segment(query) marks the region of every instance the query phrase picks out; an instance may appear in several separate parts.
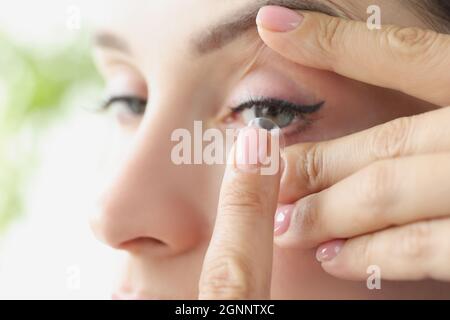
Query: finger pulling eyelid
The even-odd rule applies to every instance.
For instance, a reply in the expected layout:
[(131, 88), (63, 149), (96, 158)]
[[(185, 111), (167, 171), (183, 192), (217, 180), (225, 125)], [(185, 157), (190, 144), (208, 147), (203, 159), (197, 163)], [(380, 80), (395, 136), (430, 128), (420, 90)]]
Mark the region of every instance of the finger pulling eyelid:
[(263, 62), (267, 61), (267, 57), (270, 49), (266, 46), (260, 38), (257, 39), (254, 45), (254, 49), (252, 49), (248, 59), (244, 61), (240, 67), (238, 79), (242, 79), (254, 70), (254, 69), (263, 64)]

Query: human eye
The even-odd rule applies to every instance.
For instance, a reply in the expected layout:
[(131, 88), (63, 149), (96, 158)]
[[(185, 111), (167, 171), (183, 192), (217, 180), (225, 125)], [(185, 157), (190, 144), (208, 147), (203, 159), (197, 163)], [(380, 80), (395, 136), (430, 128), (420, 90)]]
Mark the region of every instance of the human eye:
[(104, 98), (96, 109), (105, 113), (113, 121), (125, 129), (136, 129), (139, 125), (146, 111), (149, 98), (149, 88), (146, 79), (140, 71), (135, 67), (126, 62), (113, 60), (111, 62), (108, 57), (103, 59), (107, 60), (100, 64), (102, 67), (101, 72), (105, 80)]
[(323, 106), (325, 102), (321, 102), (314, 104), (298, 104), (285, 100), (270, 98), (260, 98), (256, 99), (251, 99), (242, 103), (235, 107), (231, 108), (231, 114), (227, 117), (226, 122), (235, 126), (245, 126), (253, 120), (257, 118), (265, 118), (270, 120), (276, 124), (283, 132), (284, 135), (288, 137), (307, 129), (316, 119), (314, 116)]
[(132, 95), (112, 95), (103, 102), (101, 106), (101, 110), (111, 114), (121, 127), (130, 128), (136, 128), (139, 124), (142, 118), (145, 113), (147, 106), (147, 99), (138, 96)]
[(126, 95), (121, 96), (113, 96), (106, 99), (102, 106), (102, 110), (112, 110), (120, 112), (126, 112), (136, 117), (142, 116), (145, 112), (147, 103), (147, 100), (136, 96)]

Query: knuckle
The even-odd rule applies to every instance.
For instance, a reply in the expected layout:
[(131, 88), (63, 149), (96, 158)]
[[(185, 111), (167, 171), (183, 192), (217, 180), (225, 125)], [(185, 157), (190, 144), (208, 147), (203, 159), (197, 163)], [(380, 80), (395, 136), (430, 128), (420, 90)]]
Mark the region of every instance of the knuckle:
[(260, 195), (255, 189), (248, 186), (236, 184), (235, 187), (227, 188), (222, 191), (220, 204), (218, 209), (223, 213), (232, 214), (254, 213), (263, 212), (263, 200)]
[(405, 153), (408, 149), (408, 145), (412, 126), (412, 117), (403, 117), (380, 126), (371, 137), (369, 145), (376, 159), (395, 158)]
[(361, 265), (365, 270), (369, 265), (376, 264), (376, 261), (374, 261), (374, 247), (375, 235), (373, 234), (369, 234), (359, 239), (357, 247), (356, 245), (354, 251), (354, 256), (357, 260), (361, 262)]
[(301, 150), (298, 158), (299, 160), (297, 166), (297, 176), (301, 178), (303, 183), (305, 184), (308, 191), (313, 191), (317, 190), (320, 186), (320, 182), (322, 178), (323, 170), (323, 153), (320, 148), (316, 145), (312, 144)]
[(297, 203), (292, 219), (293, 219), (292, 223), (300, 228), (299, 233), (303, 237), (307, 237), (312, 234), (316, 234), (318, 229), (322, 224), (320, 220), (320, 216), (317, 203), (317, 195), (311, 195), (304, 198)]
[(281, 176), (280, 195), (285, 199), (289, 199), (288, 202), (289, 203), (297, 200), (299, 196), (303, 196), (307, 191), (304, 187), (303, 180), (299, 179), (297, 167), (299, 160), (298, 151), (288, 150), (283, 154), (284, 167), (282, 177)]
[(320, 23), (317, 35), (317, 40), (319, 48), (326, 54), (335, 51), (338, 46), (341, 45), (340, 40), (341, 39), (340, 35), (345, 25), (342, 19), (334, 18), (330, 18), (322, 20)]
[(400, 241), (397, 242), (399, 247), (398, 248), (400, 256), (404, 257), (409, 261), (415, 262), (418, 261), (422, 261), (426, 259), (430, 256), (433, 246), (431, 242), (432, 234), (432, 229), (431, 222), (427, 221), (415, 223), (405, 227), (401, 229)]
[(209, 263), (203, 271), (199, 286), (200, 298), (207, 299), (224, 299), (228, 300), (237, 299), (246, 299), (251, 298), (252, 290), (253, 292), (251, 277), (252, 273), (248, 265), (246, 264), (244, 259), (240, 259), (238, 254), (231, 252), (222, 255)]
[(400, 59), (410, 61), (425, 62), (431, 57), (435, 43), (438, 38), (438, 33), (432, 31), (414, 27), (405, 27), (401, 28), (397, 27), (388, 27), (385, 34), (387, 43), (393, 54)]
[(367, 212), (361, 215), (370, 220), (375, 219), (382, 222), (388, 218), (383, 216), (387, 213), (388, 208), (393, 200), (393, 196), (395, 189), (394, 180), (395, 182), (395, 166), (392, 165), (391, 161), (382, 161), (374, 164), (363, 170), (361, 180), (360, 178), (360, 183), (355, 185), (357, 189), (356, 188), (357, 197), (362, 207), (366, 208)]

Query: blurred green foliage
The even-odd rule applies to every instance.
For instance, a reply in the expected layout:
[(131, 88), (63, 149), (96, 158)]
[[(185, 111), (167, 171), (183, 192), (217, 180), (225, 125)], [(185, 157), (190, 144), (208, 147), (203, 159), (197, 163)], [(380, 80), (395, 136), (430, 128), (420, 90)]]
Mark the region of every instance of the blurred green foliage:
[(65, 45), (52, 48), (44, 48), (28, 47), (14, 43), (11, 39), (0, 34), (0, 233), (4, 232), (13, 220), (23, 212), (28, 178), (38, 162), (37, 141), (43, 130), (64, 112), (64, 100), (69, 92), (75, 87), (87, 83), (99, 84), (100, 80), (93, 65), (88, 43), (83, 37)]

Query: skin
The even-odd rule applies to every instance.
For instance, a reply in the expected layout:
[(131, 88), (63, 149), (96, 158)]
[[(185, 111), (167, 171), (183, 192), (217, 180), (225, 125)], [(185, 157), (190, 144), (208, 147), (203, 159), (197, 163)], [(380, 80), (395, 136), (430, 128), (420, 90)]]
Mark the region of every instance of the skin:
[[(439, 110), (395, 120), (368, 130), (329, 142), (290, 147), (286, 157), (286, 179), (282, 182), (281, 197), (293, 197), (299, 199), (291, 208), (293, 220), (287, 230), (277, 239), (282, 246), (295, 244), (309, 246), (337, 238), (346, 239), (323, 244), (318, 250), (318, 257), (325, 271), (337, 277), (356, 280), (364, 278), (366, 266), (377, 265), (382, 268), (385, 280), (414, 280), (430, 278), (450, 282), (450, 204), (447, 195), (450, 185), (448, 179), (450, 172), (449, 138), (447, 122), (450, 118), (450, 95), (445, 88), (450, 82), (450, 75), (439, 72), (440, 68), (449, 69), (450, 63), (446, 56), (450, 45), (450, 36), (427, 30), (389, 26), (373, 34), (362, 23), (348, 22), (318, 14), (305, 14), (302, 26), (281, 35), (269, 27), (277, 8), (266, 8), (260, 12), (260, 33), (265, 42), (292, 60), (322, 69), (331, 69), (347, 76), (377, 85), (394, 88), (442, 106)], [(338, 53), (347, 51), (344, 33), (350, 30), (355, 34), (354, 40), (367, 43), (356, 52), (345, 55)], [(318, 34), (327, 34), (329, 46), (317, 46), (312, 49), (304, 45), (318, 38)], [(387, 61), (389, 56), (393, 57), (386, 66), (389, 71), (381, 76), (371, 76), (370, 70), (381, 67), (380, 61)], [(364, 55), (372, 48), (373, 63), (354, 60), (352, 54)], [(309, 161), (303, 167), (306, 171), (298, 170), (298, 154), (304, 154)], [(424, 61), (420, 68), (431, 71), (423, 77), (419, 77), (418, 61)], [(320, 253), (331, 249), (339, 253), (325, 259)], [(401, 83), (399, 75), (403, 70), (412, 76)], [(350, 62), (353, 66), (360, 63), (363, 68), (349, 68)], [(326, 33), (322, 26), (334, 26)], [(346, 154), (347, 158), (342, 162), (341, 154)], [(431, 86), (431, 82), (443, 85)]]
[[(397, 118), (419, 114), (440, 108), (448, 97), (402, 89), (386, 70), (386, 84), (381, 78), (372, 79), (362, 72), (355, 75), (355, 70), (367, 70), (364, 58), (374, 53), (359, 56), (359, 50), (367, 49), (364, 42), (341, 51), (342, 56), (351, 55), (358, 68), (349, 68), (350, 62), (343, 60), (338, 71), (317, 61), (316, 51), (301, 52), (298, 45), (289, 47), (279, 34), (253, 26), (237, 38), (210, 52), (193, 52), (193, 39), (205, 33), (206, 28), (237, 12), (254, 1), (167, 0), (146, 2), (111, 2), (107, 20), (98, 19), (97, 30), (123, 40), (112, 46), (110, 41), (98, 41), (96, 60), (106, 81), (107, 93), (135, 95), (148, 100), (146, 113), (140, 118), (118, 107), (113, 118), (123, 145), (112, 141), (113, 152), (121, 157), (111, 157), (110, 179), (99, 201), (99, 210), (91, 220), (96, 237), (115, 248), (128, 252), (128, 260), (114, 297), (119, 298), (145, 299), (164, 298), (273, 298), (277, 299), (328, 298), (450, 298), (450, 288), (447, 283), (430, 280), (425, 277), (402, 279), (395, 277), (383, 282), (382, 290), (368, 290), (364, 281), (346, 281), (347, 278), (365, 280), (361, 263), (351, 277), (332, 270), (332, 264), (319, 264), (315, 258), (316, 249), (323, 242), (336, 239), (330, 235), (351, 236), (358, 246), (358, 234), (346, 233), (344, 222), (335, 224), (339, 232), (321, 232), (321, 223), (314, 224), (304, 238), (297, 233), (304, 227), (291, 224), (284, 236), (291, 235), (291, 241), (276, 239), (273, 247), (273, 216), (277, 206), (293, 203), (329, 187), (375, 160), (363, 154), (348, 164), (346, 147), (363, 140), (357, 136), (330, 144), (329, 168), (338, 168), (323, 173), (314, 188), (301, 189), (308, 184), (308, 179), (289, 170), (292, 161), (302, 161), (299, 150), (312, 143), (335, 139), (352, 134), (371, 135), (361, 131)], [(250, 97), (263, 95), (309, 103), (326, 101), (321, 110), (310, 118), (311, 125), (302, 125), (287, 136), (285, 172), (263, 177), (243, 171), (233, 161), (229, 166), (219, 165), (176, 166), (169, 159), (174, 144), (170, 140), (171, 133), (178, 128), (192, 129), (194, 120), (202, 120), (207, 127), (224, 129), (228, 126), (241, 127), (246, 124), (239, 118), (229, 119), (230, 108)], [(376, 1), (382, 9), (383, 23), (426, 28), (425, 23), (399, 1)], [(323, 1), (354, 19), (365, 19), (367, 6), (375, 1), (341, 1)], [(342, 196), (341, 208), (322, 214), (337, 221), (342, 213), (350, 220), (358, 208), (350, 209)], [(315, 29), (310, 27), (310, 37), (293, 32), (287, 43), (314, 42)], [(341, 263), (351, 265), (351, 241), (343, 247)], [(368, 220), (357, 230), (375, 232), (380, 229)], [(380, 48), (379, 61), (388, 61)], [(350, 192), (343, 186), (338, 195)], [(235, 145), (229, 155), (240, 152)], [(282, 175), (280, 193), (276, 192)]]

